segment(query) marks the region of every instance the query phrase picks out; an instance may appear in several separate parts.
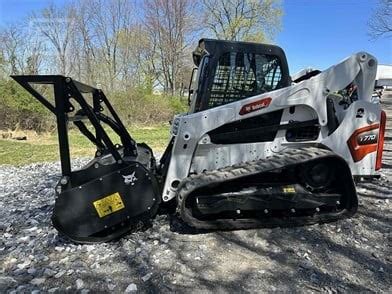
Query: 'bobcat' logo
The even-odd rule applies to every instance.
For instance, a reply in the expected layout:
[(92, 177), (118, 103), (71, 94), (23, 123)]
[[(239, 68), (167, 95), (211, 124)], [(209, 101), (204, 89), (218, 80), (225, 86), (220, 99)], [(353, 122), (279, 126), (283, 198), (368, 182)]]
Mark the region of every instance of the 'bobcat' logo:
[(123, 175), (125, 185), (126, 184), (131, 184), (133, 185), (137, 180), (136, 176), (135, 175), (135, 170), (132, 174), (128, 175)]

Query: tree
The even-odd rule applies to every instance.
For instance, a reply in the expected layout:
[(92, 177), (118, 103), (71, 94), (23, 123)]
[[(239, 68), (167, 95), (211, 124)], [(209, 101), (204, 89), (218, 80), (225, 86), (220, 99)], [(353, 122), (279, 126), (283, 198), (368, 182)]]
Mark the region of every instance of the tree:
[(69, 55), (69, 46), (75, 30), (75, 12), (74, 7), (70, 6), (61, 7), (57, 7), (53, 4), (50, 4), (48, 8), (43, 9), (39, 15), (35, 14), (32, 15), (32, 20), (39, 31), (42, 35), (55, 50), (58, 63), (58, 68), (57, 72), (64, 75), (68, 75), (71, 71), (71, 65)]
[(178, 77), (183, 66), (184, 56), (185, 51), (189, 44), (186, 41), (186, 35), (191, 33), (193, 29), (193, 11), (194, 5), (192, 0), (146, 0), (145, 10), (146, 20), (146, 27), (149, 34), (150, 42), (155, 49), (157, 57), (157, 62), (154, 66), (157, 72), (159, 81), (161, 81), (165, 92), (173, 95), (177, 92), (178, 84)]
[(211, 31), (216, 38), (229, 40), (244, 41), (266, 41), (271, 40), (279, 29), (282, 14), (282, 10), (280, 6), (280, 2), (276, 0), (202, 0), (204, 8), (204, 23), (209, 31)]
[(134, 87), (140, 87), (151, 92), (154, 82), (158, 77), (155, 70), (155, 62), (156, 58), (154, 45), (150, 41), (149, 35), (145, 27), (141, 24), (136, 24), (119, 32), (120, 37), (118, 53), (121, 65), (121, 77), (125, 84), (126, 88)]
[(24, 24), (18, 23), (20, 24), (13, 24), (3, 29), (0, 33), (0, 49), (1, 53), (0, 55), (3, 62), (2, 66), (4, 71), (7, 75), (18, 74), (37, 74), (42, 63), (42, 53), (44, 50), (43, 44), (32, 34), (26, 29)]
[(90, 24), (92, 29), (92, 33), (94, 37), (94, 42), (98, 48), (96, 51), (96, 58), (100, 60), (100, 64), (107, 78), (103, 74), (100, 81), (106, 84), (111, 91), (116, 88), (116, 80), (121, 79), (120, 75), (121, 71), (121, 64), (118, 59), (120, 36), (121, 31), (132, 26), (134, 17), (134, 10), (131, 2), (126, 0), (110, 0), (106, 1), (100, 0), (89, 0), (89, 7), (91, 14)]
[(9, 74), (17, 74), (21, 72), (20, 66), (22, 62), (19, 57), (18, 51), (23, 41), (22, 35), (17, 25), (11, 25), (11, 26), (3, 30), (0, 36), (1, 45), (2, 49), (2, 53), (4, 60), (8, 65), (8, 70)]
[(392, 35), (392, 0), (380, 0), (377, 7), (374, 11), (372, 16), (368, 23), (371, 36), (377, 38), (382, 36), (391, 37)]
[(84, 80), (87, 84), (92, 84), (96, 82), (96, 71), (94, 67), (96, 59), (96, 47), (94, 43), (94, 29), (92, 25), (92, 18), (93, 16), (90, 7), (92, 2), (83, 1), (75, 6), (75, 31), (71, 43), (72, 52), (74, 52), (74, 60), (73, 64), (76, 64), (76, 71), (79, 79)]
[(0, 79), (4, 79), (5, 77), (5, 73), (6, 63), (4, 53), (2, 48), (0, 46)]

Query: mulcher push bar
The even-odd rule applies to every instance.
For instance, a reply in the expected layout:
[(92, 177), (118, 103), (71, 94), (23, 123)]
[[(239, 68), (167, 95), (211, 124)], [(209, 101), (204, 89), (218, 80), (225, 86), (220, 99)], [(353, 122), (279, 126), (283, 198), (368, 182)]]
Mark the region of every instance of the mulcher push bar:
[[(102, 122), (110, 126), (120, 138), (124, 149), (124, 156), (137, 156), (137, 150), (136, 143), (132, 138), (128, 132), (102, 90), (92, 87), (66, 77), (59, 75), (16, 75), (11, 77), (30, 93), (56, 116), (57, 124), (60, 156), (62, 172), (63, 176), (71, 176), (71, 168), (68, 131), (68, 122), (73, 122), (84, 135), (97, 146), (97, 157), (109, 152), (116, 161), (121, 161), (122, 157), (117, 146), (113, 142), (103, 127), (101, 123)], [(54, 105), (33, 87), (34, 84), (39, 85), (52, 85), (54, 92)], [(95, 135), (90, 132), (82, 120), (89, 120), (95, 131)], [(93, 105), (90, 105), (82, 94), (92, 94)], [(79, 105), (79, 109), (75, 112), (75, 106), (71, 103), (74, 101)], [(108, 110), (110, 116), (103, 114), (104, 106)], [(74, 111), (74, 116), (68, 115)]]

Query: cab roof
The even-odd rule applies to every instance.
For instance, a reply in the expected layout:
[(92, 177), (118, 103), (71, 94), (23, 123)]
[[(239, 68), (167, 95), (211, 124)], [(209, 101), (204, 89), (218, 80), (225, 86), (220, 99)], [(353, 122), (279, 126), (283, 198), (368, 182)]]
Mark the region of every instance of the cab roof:
[(193, 52), (193, 60), (195, 65), (199, 66), (201, 59), (205, 54), (214, 55), (220, 55), (227, 52), (244, 52), (274, 55), (278, 56), (282, 60), (283, 58), (286, 63), (286, 57), (283, 49), (277, 46), (268, 44), (260, 43), (238, 41), (234, 41), (211, 39), (202, 39), (198, 41), (198, 45)]

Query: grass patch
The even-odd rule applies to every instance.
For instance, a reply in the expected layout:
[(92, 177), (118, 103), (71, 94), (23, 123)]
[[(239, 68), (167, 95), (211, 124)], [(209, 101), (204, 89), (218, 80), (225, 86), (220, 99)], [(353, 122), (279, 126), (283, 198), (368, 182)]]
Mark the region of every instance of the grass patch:
[[(54, 161), (59, 161), (59, 153), (57, 137), (57, 132), (43, 134), (39, 136), (30, 136), (27, 134), (27, 141), (19, 141), (7, 139), (0, 139), (0, 164), (4, 164), (19, 165), (37, 162)], [(143, 142), (147, 144), (153, 149), (155, 153), (159, 153), (163, 152), (168, 142), (169, 136), (169, 124), (161, 124), (150, 126), (135, 126), (127, 127), (132, 137), (139, 143)], [(81, 157), (93, 157), (95, 150), (95, 146), (77, 130), (73, 129), (69, 131), (70, 147), (72, 158)], [(109, 135), (115, 143), (120, 143), (118, 138), (113, 131), (108, 130)]]

